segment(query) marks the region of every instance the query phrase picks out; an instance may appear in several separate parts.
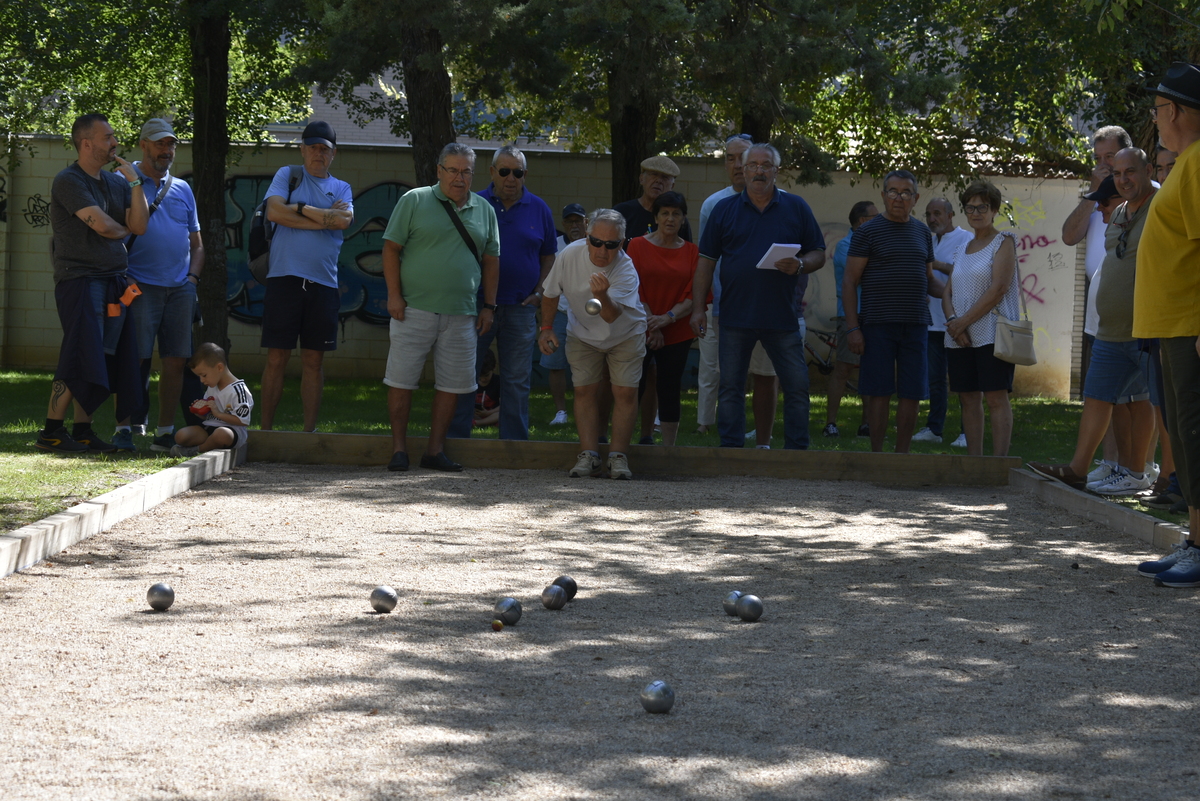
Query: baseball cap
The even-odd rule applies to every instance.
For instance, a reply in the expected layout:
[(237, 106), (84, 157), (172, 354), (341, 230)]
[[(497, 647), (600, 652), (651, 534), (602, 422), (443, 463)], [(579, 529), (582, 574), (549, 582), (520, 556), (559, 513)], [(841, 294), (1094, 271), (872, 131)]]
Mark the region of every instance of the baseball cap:
[(562, 213), (562, 219), (565, 219), (571, 216), (579, 216), (586, 217), (586, 212), (583, 206), (578, 203), (572, 203), (564, 207)]
[(170, 123), (161, 118), (152, 118), (142, 126), (139, 139), (149, 141), (157, 141), (166, 137), (170, 137), (178, 139)]
[(308, 145), (323, 144), (331, 148), (336, 148), (336, 136), (331, 126), (327, 122), (321, 121), (313, 121), (306, 126), (302, 134), (302, 143)]
[(1112, 175), (1108, 175), (1101, 183), (1096, 190), (1083, 196), (1085, 199), (1097, 202), (1104, 202), (1119, 194), (1115, 186), (1115, 181)]

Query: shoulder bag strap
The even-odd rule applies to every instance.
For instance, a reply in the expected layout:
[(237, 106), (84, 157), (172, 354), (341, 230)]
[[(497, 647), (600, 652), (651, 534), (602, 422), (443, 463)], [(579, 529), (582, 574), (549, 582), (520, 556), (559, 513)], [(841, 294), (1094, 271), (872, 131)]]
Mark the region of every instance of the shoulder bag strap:
[[(1014, 266), (1015, 276), (1017, 280), (1017, 286), (1018, 296), (1021, 313), (1021, 319), (1028, 321), (1029, 317), (1026, 303), (1022, 289), (1022, 282), (1019, 265), (1021, 260), (1016, 256), (1016, 263)], [(993, 308), (992, 313), (999, 317), (998, 304), (997, 307)], [(1006, 234), (1003, 232), (998, 236), (1002, 237)], [(1015, 235), (1012, 236), (1015, 244)], [(1002, 297), (1001, 302), (1004, 302)]]
[(482, 263), (476, 244), (473, 239), (467, 231), (459, 216), (452, 207), (450, 201), (439, 200), (448, 215), (470, 250), (478, 264)]
[[(157, 194), (153, 202), (149, 207), (148, 212), (148, 219), (158, 209), (170, 188), (174, 179), (173, 175), (168, 174), (167, 179)], [(131, 251), (134, 244), (139, 235), (133, 234), (126, 246), (127, 253)]]

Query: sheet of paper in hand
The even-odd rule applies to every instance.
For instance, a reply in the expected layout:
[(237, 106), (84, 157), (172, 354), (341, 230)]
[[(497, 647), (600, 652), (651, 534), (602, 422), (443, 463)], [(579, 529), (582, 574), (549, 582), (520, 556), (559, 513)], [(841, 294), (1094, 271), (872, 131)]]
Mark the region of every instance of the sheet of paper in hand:
[(775, 262), (788, 258), (799, 258), (803, 246), (799, 244), (781, 244), (777, 243), (771, 245), (767, 252), (757, 264), (757, 269), (776, 269)]

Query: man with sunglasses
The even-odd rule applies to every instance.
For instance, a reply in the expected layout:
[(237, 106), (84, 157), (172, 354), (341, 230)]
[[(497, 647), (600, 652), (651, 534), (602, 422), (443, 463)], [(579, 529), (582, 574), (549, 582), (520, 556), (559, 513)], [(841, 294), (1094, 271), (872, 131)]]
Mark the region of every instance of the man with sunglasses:
[[(1145, 472), (1147, 451), (1154, 428), (1154, 414), (1149, 399), (1149, 354), (1133, 335), (1134, 295), (1138, 248), (1155, 188), (1152, 184), (1153, 167), (1143, 150), (1131, 147), (1120, 150), (1112, 161), (1112, 175), (1103, 182), (1112, 181), (1123, 201), (1111, 215), (1105, 238), (1106, 255), (1097, 276), (1098, 284), (1096, 299), (1098, 322), (1091, 363), (1083, 389), (1084, 403), (1075, 453), (1071, 464), (1053, 465), (1031, 462), (1029, 467), (1038, 473), (1082, 490), (1085, 486), (1101, 495), (1130, 496), (1149, 488), (1151, 480)], [(1087, 484), (1087, 469), (1112, 420), (1118, 451), (1118, 466), (1108, 477)], [(1128, 416), (1113, 417), (1114, 408), (1127, 400)]]
[[(640, 282), (632, 261), (622, 248), (626, 235), (625, 218), (614, 209), (598, 209), (589, 217), (588, 236), (561, 249), (545, 282), (538, 346), (542, 354), (551, 354), (561, 345), (552, 323), (560, 296), (566, 298), (568, 306), (566, 353), (574, 378), (574, 407), (581, 448), (576, 464), (569, 472), (569, 477), (600, 476), (603, 469), (598, 444), (602, 423), (600, 416), (600, 392), (606, 366), (613, 394), (612, 438), (606, 467), (612, 479), (632, 479), (627, 456), (637, 412), (637, 395), (645, 352), (646, 314), (639, 296)], [(594, 299), (601, 303), (597, 313), (588, 312), (587, 303)]]
[[(552, 267), (557, 249), (557, 234), (552, 213), (546, 203), (526, 188), (527, 164), (525, 155), (512, 144), (496, 150), (490, 169), (492, 183), (478, 195), (492, 206), (498, 221), (500, 242), (499, 276), (493, 325), (479, 335), (476, 364), (482, 366), (484, 355), (496, 340), (499, 369), (499, 435), (502, 440), (529, 440), (529, 405), (533, 351), (537, 332), (536, 312), (541, 299), (540, 286)], [(461, 394), (449, 436), (463, 438), (471, 437), (475, 406), (475, 392)]]

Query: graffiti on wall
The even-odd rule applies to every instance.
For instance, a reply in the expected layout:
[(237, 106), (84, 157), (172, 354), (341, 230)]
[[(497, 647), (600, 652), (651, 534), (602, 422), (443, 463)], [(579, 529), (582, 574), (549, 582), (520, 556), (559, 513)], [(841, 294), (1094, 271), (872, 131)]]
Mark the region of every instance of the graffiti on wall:
[(0, 223), (4, 223), (7, 222), (7, 187), (6, 176), (0, 174)]
[(50, 205), (40, 195), (36, 194), (27, 198), (25, 210), (23, 217), (29, 225), (34, 228), (40, 228), (48, 226), (50, 222)]
[[(397, 200), (412, 187), (402, 182), (390, 181), (374, 185), (356, 194), (354, 200), (355, 221), (345, 232), (338, 262), (338, 277), (341, 302), (339, 316), (343, 322), (353, 317), (374, 325), (386, 325), (389, 319), (386, 307), (386, 288), (382, 275), (381, 257), (383, 233)], [(240, 175), (229, 178), (226, 183), (227, 297), (230, 317), (249, 324), (261, 324), (265, 287), (254, 280), (249, 271), (247, 246), (254, 208), (261, 202), (274, 175)]]

